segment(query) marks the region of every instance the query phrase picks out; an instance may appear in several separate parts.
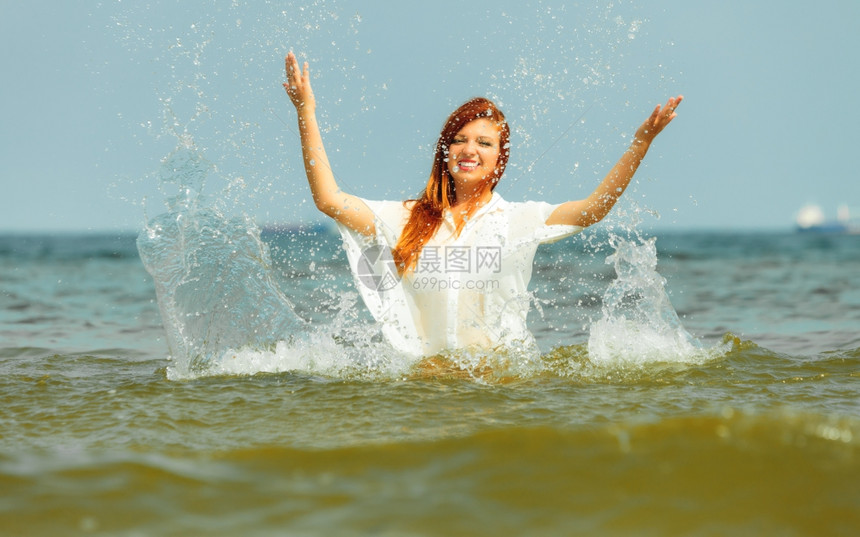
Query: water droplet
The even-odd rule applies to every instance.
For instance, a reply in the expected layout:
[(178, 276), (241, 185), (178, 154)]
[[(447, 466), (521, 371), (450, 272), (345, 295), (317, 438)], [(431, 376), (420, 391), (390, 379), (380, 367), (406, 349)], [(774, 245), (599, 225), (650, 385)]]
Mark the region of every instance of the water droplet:
[(309, 164), (309, 165), (313, 167), (314, 165), (315, 167), (315, 161), (314, 159), (310, 159)]

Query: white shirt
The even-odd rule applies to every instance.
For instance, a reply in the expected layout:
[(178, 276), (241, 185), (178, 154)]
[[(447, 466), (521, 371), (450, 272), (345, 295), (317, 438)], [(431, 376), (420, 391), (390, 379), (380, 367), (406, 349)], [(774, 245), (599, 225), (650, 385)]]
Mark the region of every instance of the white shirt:
[(375, 235), (371, 237), (357, 233), (342, 225), (338, 225), (359, 292), (390, 344), (401, 352), (419, 356), (435, 355), (442, 351), (471, 347), (490, 349), (500, 346), (536, 346), (525, 323), (530, 303), (527, 287), (531, 277), (533, 259), (539, 244), (550, 242), (581, 232), (581, 226), (547, 225), (546, 221), (557, 206), (542, 202), (510, 203), (494, 192), (491, 200), (473, 214), (457, 237), (452, 216), (447, 210), (439, 229), (423, 249), (414, 270), (400, 279), (390, 254), (409, 218), (409, 210), (399, 201), (364, 201), (375, 214)]

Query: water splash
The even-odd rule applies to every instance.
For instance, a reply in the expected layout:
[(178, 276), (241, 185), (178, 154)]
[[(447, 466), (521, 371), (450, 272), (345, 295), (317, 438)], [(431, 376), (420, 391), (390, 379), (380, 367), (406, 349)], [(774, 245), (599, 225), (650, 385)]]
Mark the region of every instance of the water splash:
[(686, 331), (670, 301), (665, 289), (666, 280), (656, 271), (657, 261), (656, 238), (628, 240), (612, 234), (609, 241), (615, 252), (606, 258), (606, 263), (614, 265), (617, 277), (607, 288), (603, 297), (602, 317), (591, 325), (588, 343), (588, 355), (592, 363), (603, 366), (640, 366), (655, 363), (673, 363), (694, 364), (703, 363), (723, 354), (728, 350), (725, 343), (709, 349)]
[(359, 318), (356, 292), (335, 292), (334, 303), (321, 305), (334, 313), (330, 322), (311, 324), (298, 315), (288, 294), (299, 289), (281, 288), (268, 244), (262, 240), (260, 228), (246, 215), (229, 218), (218, 206), (231, 205), (228, 199), (233, 182), (210, 200), (203, 193), (207, 176), (215, 170), (196, 146), (188, 132), (178, 135), (178, 145), (162, 162), (157, 176), (168, 210), (149, 221), (138, 236), (137, 245), (141, 260), (153, 279), (172, 361), (166, 375), (173, 380), (213, 375), (250, 375), (258, 373), (291, 371), (334, 378), (391, 379), (408, 375), (414, 361), (400, 355), (384, 342), (379, 327)]
[(163, 162), (159, 175), (163, 184), (175, 184), (179, 192), (167, 201), (168, 211), (152, 219), (139, 234), (137, 245), (143, 264), (154, 280), (160, 310), (174, 364), (175, 373), (181, 376), (204, 373), (212, 367), (227, 348), (248, 348), (263, 349), (303, 336), (307, 329), (306, 324), (295, 312), (289, 300), (281, 291), (271, 276), (269, 252), (256, 225), (247, 217), (227, 218), (213, 207), (199, 205), (202, 186), (211, 168), (187, 136), (181, 138), (177, 147)]

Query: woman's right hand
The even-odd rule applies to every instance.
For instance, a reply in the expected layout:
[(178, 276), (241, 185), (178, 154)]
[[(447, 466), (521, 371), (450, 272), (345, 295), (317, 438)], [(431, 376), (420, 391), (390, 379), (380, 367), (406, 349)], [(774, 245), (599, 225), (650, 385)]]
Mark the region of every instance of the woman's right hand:
[(300, 68), (296, 57), (291, 50), (285, 58), (286, 81), (282, 84), (286, 92), (298, 112), (304, 109), (312, 111), (315, 109), (315, 101), (310, 81), (310, 76), (308, 63), (304, 61), (303, 70)]
[(285, 59), (286, 82), (283, 83), (283, 87), (296, 109), (304, 166), (312, 196), (318, 209), (340, 223), (361, 234), (371, 235), (375, 234), (375, 216), (362, 199), (343, 191), (339, 188), (326, 153), (315, 112), (315, 100), (311, 87), (308, 63), (305, 61), (303, 70), (299, 69), (298, 61), (293, 53), (289, 52)]

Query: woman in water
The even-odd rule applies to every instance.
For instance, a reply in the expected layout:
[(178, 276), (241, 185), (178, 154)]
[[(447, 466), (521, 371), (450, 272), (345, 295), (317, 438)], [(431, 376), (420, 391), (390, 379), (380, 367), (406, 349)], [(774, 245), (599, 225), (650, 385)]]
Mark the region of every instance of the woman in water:
[(489, 99), (477, 98), (468, 101), (451, 114), (440, 133), (428, 184), (416, 199), (404, 201), (370, 201), (340, 190), (329, 164), (318, 126), (307, 61), (301, 69), (292, 51), (285, 59), (286, 77), (284, 87), (297, 112), (304, 165), (315, 206), (337, 222), (360, 293), (389, 343), (399, 351), (416, 356), (431, 356), (456, 350), (537, 349), (525, 322), (531, 300), (527, 291), (537, 245), (570, 236), (604, 219), (624, 191), (656, 136), (676, 117), (675, 110), (683, 97), (670, 98), (664, 107), (658, 106), (638, 129), (628, 149), (588, 198), (555, 205), (542, 202), (513, 203), (503, 200), (495, 190), (508, 163), (510, 129), (501, 111)]

